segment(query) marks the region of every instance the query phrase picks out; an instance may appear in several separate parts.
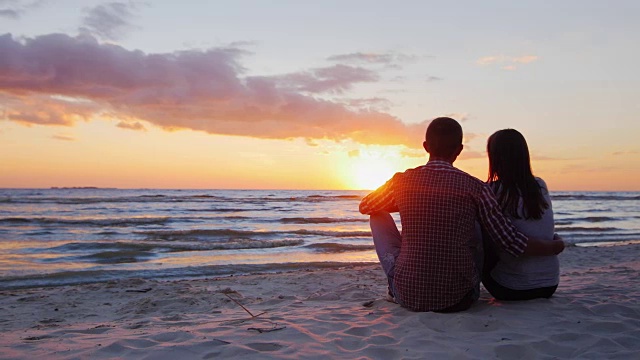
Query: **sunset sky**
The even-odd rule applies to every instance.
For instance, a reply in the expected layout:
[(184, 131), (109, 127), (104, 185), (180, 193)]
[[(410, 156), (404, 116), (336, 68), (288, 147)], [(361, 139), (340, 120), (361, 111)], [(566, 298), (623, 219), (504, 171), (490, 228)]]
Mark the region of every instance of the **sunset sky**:
[(420, 146), (429, 120), (444, 115), (459, 119), (465, 132), (465, 150), (454, 165), (484, 180), (487, 173), (486, 138), (497, 129), (514, 128), (522, 132), (529, 142), (535, 174), (544, 178), (552, 190), (640, 190), (640, 70), (640, 2), (636, 1), (266, 1), (145, 1), (111, 2), (79, 0), (0, 0), (0, 187), (88, 186), (133, 188), (363, 189), (380, 185), (395, 172), (424, 164), (428, 158)]

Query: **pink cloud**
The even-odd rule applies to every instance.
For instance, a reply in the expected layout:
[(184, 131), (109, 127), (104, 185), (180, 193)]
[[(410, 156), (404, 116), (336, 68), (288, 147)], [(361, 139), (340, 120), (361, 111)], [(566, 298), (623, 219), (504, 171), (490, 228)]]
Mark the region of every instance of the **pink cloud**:
[(341, 93), (351, 88), (353, 84), (361, 82), (374, 82), (378, 80), (378, 76), (375, 72), (359, 67), (355, 67), (344, 65), (335, 65), (330, 67), (315, 69), (311, 71), (289, 74), (279, 77), (278, 80), (280, 86), (285, 86), (295, 90), (315, 93), (328, 92)]
[(375, 81), (375, 73), (361, 68), (339, 65), (286, 76), (244, 77), (240, 57), (245, 52), (232, 48), (211, 49), (206, 51), (185, 51), (162, 54), (147, 54), (141, 51), (133, 51), (111, 44), (103, 44), (88, 35), (72, 37), (62, 34), (51, 34), (19, 41), (9, 34), (0, 36), (0, 96), (3, 100), (5, 119), (40, 125), (72, 125), (79, 120), (89, 120), (97, 114), (133, 123), (141, 120), (169, 129), (190, 129), (215, 134), (277, 139), (297, 138), (338, 140), (351, 139), (362, 144), (403, 145), (417, 148), (421, 146), (427, 122), (409, 125), (386, 113), (374, 110), (353, 110), (347, 105), (317, 98), (308, 93), (326, 91), (343, 92), (356, 82)]

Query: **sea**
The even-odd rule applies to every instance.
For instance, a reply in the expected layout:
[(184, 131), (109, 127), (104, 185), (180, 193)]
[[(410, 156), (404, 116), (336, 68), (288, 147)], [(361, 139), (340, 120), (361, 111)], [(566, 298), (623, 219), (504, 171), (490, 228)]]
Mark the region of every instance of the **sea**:
[[(128, 278), (177, 279), (235, 275), (256, 272), (274, 272), (295, 269), (333, 267), (357, 263), (373, 263), (377, 262), (367, 218), (358, 212), (358, 204), (367, 191), (263, 190), (176, 190), (77, 188), (52, 188), (48, 189), (0, 189), (0, 290), (99, 282)], [(640, 241), (640, 192), (552, 192), (556, 231), (567, 243), (577, 246), (622, 246)]]

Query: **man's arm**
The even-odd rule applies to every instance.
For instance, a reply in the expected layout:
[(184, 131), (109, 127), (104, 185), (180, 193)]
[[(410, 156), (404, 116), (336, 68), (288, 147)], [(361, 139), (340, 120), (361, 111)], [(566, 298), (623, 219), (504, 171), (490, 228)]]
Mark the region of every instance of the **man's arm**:
[(359, 206), (359, 212), (366, 215), (370, 215), (376, 212), (382, 211), (391, 212), (397, 212), (398, 208), (395, 202), (393, 191), (395, 182), (397, 182), (400, 173), (396, 173), (393, 178), (388, 181), (383, 185), (363, 198)]
[(564, 243), (561, 239), (556, 241), (546, 241), (528, 237), (517, 230), (503, 214), (493, 194), (489, 188), (485, 186), (479, 198), (479, 213), (480, 221), (482, 225), (492, 238), (501, 248), (515, 256), (541, 256), (556, 255), (564, 250)]
[(553, 241), (545, 241), (537, 239), (532, 238), (528, 238), (527, 245), (525, 252), (521, 256), (545, 256), (556, 255), (562, 252), (566, 246), (560, 237), (554, 236)]

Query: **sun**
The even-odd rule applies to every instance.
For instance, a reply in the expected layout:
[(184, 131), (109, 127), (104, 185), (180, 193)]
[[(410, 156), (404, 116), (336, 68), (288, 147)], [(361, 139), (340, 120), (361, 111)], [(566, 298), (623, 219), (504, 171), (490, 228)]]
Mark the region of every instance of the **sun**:
[(355, 189), (366, 190), (372, 190), (377, 188), (382, 185), (394, 175), (395, 169), (394, 164), (389, 159), (369, 157), (359, 157), (354, 160), (351, 172), (351, 179), (352, 185)]

